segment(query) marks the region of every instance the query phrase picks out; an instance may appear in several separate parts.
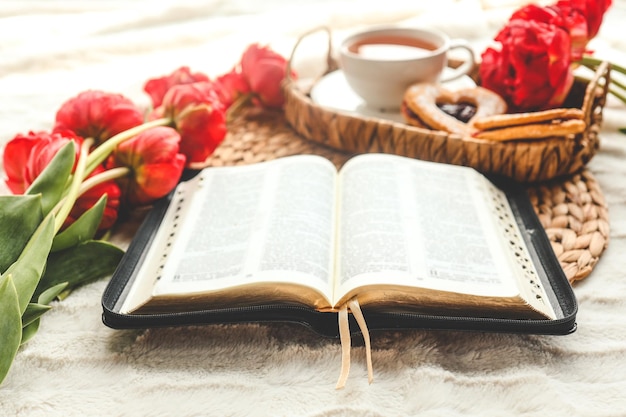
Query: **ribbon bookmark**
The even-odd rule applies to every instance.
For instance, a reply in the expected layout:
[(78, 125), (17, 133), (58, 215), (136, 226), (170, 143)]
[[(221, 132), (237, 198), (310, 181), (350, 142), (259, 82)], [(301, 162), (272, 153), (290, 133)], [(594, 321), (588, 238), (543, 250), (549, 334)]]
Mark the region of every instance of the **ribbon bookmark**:
[(365, 342), (367, 367), (368, 371), (368, 382), (371, 384), (373, 380), (373, 369), (371, 355), (371, 346), (369, 333), (366, 322), (357, 299), (353, 298), (343, 305), (338, 312), (338, 320), (340, 340), (342, 348), (342, 363), (340, 375), (336, 385), (336, 389), (340, 389), (344, 388), (349, 374), (350, 366), (351, 337), (349, 327), (349, 323), (348, 308), (349, 308), (358, 324)]

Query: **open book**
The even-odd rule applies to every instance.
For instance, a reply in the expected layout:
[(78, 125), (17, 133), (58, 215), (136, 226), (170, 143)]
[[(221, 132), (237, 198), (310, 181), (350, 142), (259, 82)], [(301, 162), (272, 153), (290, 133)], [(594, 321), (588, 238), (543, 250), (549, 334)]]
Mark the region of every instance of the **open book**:
[(404, 313), (513, 319), (558, 320), (564, 316), (551, 284), (546, 266), (559, 264), (541, 261), (518, 221), (520, 216), (510, 204), (506, 194), (487, 178), (471, 168), (422, 161), (394, 155), (369, 154), (353, 157), (338, 172), (333, 164), (322, 157), (310, 155), (293, 156), (247, 166), (208, 168), (178, 186), (159, 219), (158, 229), (151, 234), (132, 268), (121, 269), (127, 280), (123, 289), (116, 290), (116, 316), (164, 315), (198, 311), (283, 305), (304, 306), (317, 312), (333, 312), (355, 297), (366, 312)]

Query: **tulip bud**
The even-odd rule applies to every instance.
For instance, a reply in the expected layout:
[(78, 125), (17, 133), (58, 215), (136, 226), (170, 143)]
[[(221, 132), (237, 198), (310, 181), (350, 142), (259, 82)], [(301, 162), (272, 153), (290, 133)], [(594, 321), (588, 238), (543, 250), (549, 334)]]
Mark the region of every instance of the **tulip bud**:
[(209, 77), (202, 73), (192, 73), (189, 67), (184, 66), (179, 68), (167, 76), (150, 79), (144, 84), (144, 91), (150, 96), (152, 103), (155, 108), (161, 105), (165, 95), (170, 88), (176, 85), (188, 84), (201, 81), (209, 81)]
[(163, 117), (170, 118), (181, 137), (180, 152), (186, 156), (188, 164), (203, 164), (225, 137), (227, 131), (225, 109), (215, 90), (215, 86), (210, 82), (199, 82), (195, 83), (174, 86), (166, 94), (161, 105), (152, 114), (150, 118), (154, 119)]
[(56, 115), (54, 131), (69, 130), (85, 138), (93, 138), (96, 146), (113, 136), (143, 123), (144, 119), (142, 112), (133, 102), (121, 95), (99, 91), (88, 90), (63, 103)]
[(167, 127), (156, 127), (145, 131), (130, 139), (121, 143), (112, 154), (106, 164), (107, 168), (120, 167), (129, 167), (130, 174), (117, 180), (122, 190), (124, 200), (130, 206), (147, 205), (166, 195), (175, 187), (179, 180), (185, 165), (185, 156), (179, 152), (180, 135), (174, 129)]

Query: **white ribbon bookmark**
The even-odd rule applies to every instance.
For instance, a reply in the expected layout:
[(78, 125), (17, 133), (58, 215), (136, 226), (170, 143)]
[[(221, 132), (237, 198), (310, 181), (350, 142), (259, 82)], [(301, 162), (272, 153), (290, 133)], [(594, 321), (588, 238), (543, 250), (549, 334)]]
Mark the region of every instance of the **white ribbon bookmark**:
[(338, 313), (338, 320), (340, 340), (342, 348), (342, 363), (340, 375), (336, 385), (336, 389), (340, 389), (344, 388), (349, 374), (350, 366), (351, 336), (350, 337), (348, 310), (349, 308), (358, 324), (365, 342), (367, 367), (368, 371), (368, 382), (371, 384), (373, 380), (373, 369), (371, 355), (371, 346), (369, 333), (366, 322), (357, 299), (353, 298), (341, 307)]

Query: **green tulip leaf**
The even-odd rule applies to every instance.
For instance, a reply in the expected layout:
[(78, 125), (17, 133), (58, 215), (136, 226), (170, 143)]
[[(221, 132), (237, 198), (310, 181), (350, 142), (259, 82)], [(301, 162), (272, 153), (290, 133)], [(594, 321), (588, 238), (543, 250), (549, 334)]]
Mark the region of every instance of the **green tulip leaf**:
[(67, 286), (67, 283), (62, 283), (60, 284), (48, 289), (41, 294), (38, 299), (38, 303), (29, 303), (29, 304), (25, 312), (22, 316), (22, 335), (21, 344), (24, 344), (34, 336), (38, 330), (40, 325), (40, 317), (46, 312), (50, 310), (50, 306), (47, 305), (54, 300)]
[(17, 291), (10, 274), (0, 276), (0, 333), (2, 336), (2, 341), (0, 344), (0, 384), (8, 373), (15, 356), (19, 348), (22, 336), (22, 326), (21, 315)]
[(33, 322), (38, 319), (45, 313), (51, 309), (51, 306), (37, 303), (29, 303), (22, 317), (22, 327), (26, 327)]
[(111, 275), (115, 270), (125, 251), (112, 244), (99, 240), (91, 240), (70, 248), (50, 254), (45, 273), (34, 293), (35, 297), (42, 293), (48, 288), (67, 282), (69, 290)]
[(40, 319), (36, 319), (36, 320), (24, 327), (22, 329), (20, 345), (22, 345), (29, 341), (37, 332), (39, 328), (40, 324)]
[(42, 206), (44, 215), (47, 215), (52, 209), (61, 199), (75, 163), (76, 155), (76, 146), (74, 142), (70, 141), (59, 150), (50, 162), (30, 186), (26, 193), (30, 195), (42, 194)]
[(18, 296), (20, 310), (20, 314), (23, 314), (43, 274), (54, 235), (54, 216), (48, 216), (42, 222), (35, 232), (31, 237), (18, 258), (6, 271), (7, 274), (11, 274)]
[(66, 249), (93, 238), (101, 221), (107, 201), (106, 195), (103, 195), (91, 208), (86, 211), (73, 223), (66, 229), (57, 235), (54, 239), (51, 251), (54, 252)]
[(6, 271), (8, 267), (16, 261), (30, 238), (41, 222), (43, 218), (41, 207), (41, 196), (37, 195), (6, 195), (0, 197), (0, 273)]
[(68, 284), (67, 282), (63, 282), (47, 289), (40, 294), (39, 295), (37, 301), (38, 304), (42, 304), (47, 305), (51, 303), (55, 299), (67, 288)]

